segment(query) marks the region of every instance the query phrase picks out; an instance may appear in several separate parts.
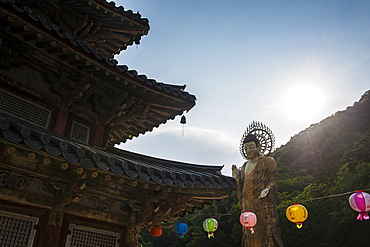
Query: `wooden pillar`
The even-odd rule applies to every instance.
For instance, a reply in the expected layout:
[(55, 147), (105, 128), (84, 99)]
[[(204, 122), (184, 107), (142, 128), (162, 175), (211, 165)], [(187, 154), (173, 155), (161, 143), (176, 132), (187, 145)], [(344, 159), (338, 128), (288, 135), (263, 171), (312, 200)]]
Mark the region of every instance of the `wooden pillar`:
[(135, 219), (137, 218), (132, 216), (129, 224), (125, 230), (124, 232), (123, 241), (123, 247), (137, 247), (138, 245), (139, 227), (135, 225), (136, 223)]
[(55, 197), (54, 204), (49, 216), (49, 219), (47, 220), (46, 231), (45, 237), (43, 242), (43, 246), (58, 246), (59, 241), (60, 239), (61, 231), (63, 220), (64, 213), (61, 206), (60, 205), (60, 200), (62, 192), (63, 191), (56, 191), (55, 193)]
[(67, 122), (69, 114), (70, 107), (65, 105), (62, 105), (60, 108), (58, 115), (56, 124), (54, 130), (55, 133), (60, 135), (64, 135), (65, 133)]
[(93, 146), (100, 147), (105, 147), (106, 138), (104, 138), (105, 128), (105, 126), (99, 120), (99, 123), (96, 129), (93, 142)]
[(43, 246), (58, 246), (59, 241), (61, 233), (61, 225), (57, 224), (59, 225), (50, 224), (48, 223), (46, 227), (46, 232), (44, 240), (41, 242), (43, 242)]

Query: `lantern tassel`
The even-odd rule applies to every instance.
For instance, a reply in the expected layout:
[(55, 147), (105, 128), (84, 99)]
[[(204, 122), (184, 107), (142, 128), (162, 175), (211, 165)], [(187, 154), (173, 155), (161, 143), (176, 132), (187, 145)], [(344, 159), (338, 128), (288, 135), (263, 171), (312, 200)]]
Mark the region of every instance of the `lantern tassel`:
[(368, 213), (364, 213), (363, 217), (365, 220), (369, 220), (370, 217), (369, 217)]
[(254, 234), (254, 229), (252, 227), (248, 227), (248, 228), (251, 232), (251, 234)]
[(214, 234), (212, 232), (208, 232), (208, 238), (209, 238), (213, 237), (214, 239)]
[(358, 220), (362, 220), (360, 221), (364, 220), (368, 220), (370, 218), (367, 212), (362, 212), (358, 214), (357, 219)]

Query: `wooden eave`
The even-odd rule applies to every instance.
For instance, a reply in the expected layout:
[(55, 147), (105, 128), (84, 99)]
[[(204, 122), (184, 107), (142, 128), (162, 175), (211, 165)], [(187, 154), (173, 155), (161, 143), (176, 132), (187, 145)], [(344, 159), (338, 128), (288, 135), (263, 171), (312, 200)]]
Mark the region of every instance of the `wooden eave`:
[(60, 0), (61, 3), (80, 13), (87, 14), (93, 17), (105, 19), (107, 27), (113, 24), (119, 25), (120, 22), (127, 21), (134, 23), (133, 25), (141, 26), (144, 30), (149, 28), (148, 23), (149, 22), (147, 18), (142, 18), (139, 12), (135, 13), (131, 10), (127, 10), (122, 6), (118, 6), (112, 1), (108, 3), (106, 0)]
[[(51, 20), (53, 18), (48, 8), (54, 8), (59, 17), (60, 25), (65, 26), (69, 26), (70, 30), (64, 30), (72, 32), (74, 39), (84, 40), (89, 43), (89, 46), (93, 46), (110, 57), (120, 53), (120, 51), (134, 44), (138, 45), (142, 36), (147, 35), (150, 28), (148, 19), (144, 18), (138, 13), (134, 13), (130, 10), (125, 10), (123, 6), (116, 7), (114, 2), (107, 3), (105, 0), (101, 1), (87, 0), (62, 0), (58, 2), (59, 6), (54, 5), (49, 1), (41, 1), (36, 2), (33, 6), (41, 10), (43, 14), (49, 15)], [(68, 23), (71, 14), (80, 20), (76, 23)]]
[[(65, 212), (75, 215), (83, 212), (88, 217), (95, 215), (108, 215), (111, 222), (119, 224), (126, 224), (128, 219), (134, 218), (137, 225), (144, 228), (154, 226), (192, 211), (196, 208), (202, 208), (205, 203), (211, 203), (215, 199), (221, 199), (227, 197), (236, 186), (234, 179), (220, 174), (221, 166), (205, 166), (160, 159), (111, 148), (104, 150), (81, 144), (34, 127), (18, 121), (7, 116), (1, 116), (0, 121), (0, 151), (2, 155), (0, 161), (0, 175), (18, 177), (21, 184), (13, 186), (14, 188), (5, 188), (8, 182), (3, 183), (1, 190), (6, 191), (0, 199), (6, 199), (25, 204), (47, 208), (51, 208), (56, 189), (63, 192), (60, 200)], [(43, 201), (43, 206), (37, 203)]]
[[(86, 46), (82, 40), (73, 40), (72, 35), (59, 29), (56, 24), (45, 23), (45, 19), (38, 16), (33, 16), (32, 11), (28, 8), (21, 8), (14, 4), (2, 1), (0, 1), (1, 10), (0, 15), (2, 19), (1, 27), (3, 31), (3, 37), (10, 35), (32, 47), (34, 49), (77, 72), (82, 73), (82, 77), (91, 77), (97, 83), (104, 83), (105, 87), (121, 90), (124, 97), (134, 97), (135, 108), (141, 104), (142, 112), (138, 115), (127, 115), (127, 109), (120, 109), (119, 105), (110, 107), (119, 110), (109, 112), (105, 118), (107, 122), (113, 129), (108, 133), (110, 146), (122, 142), (151, 130), (156, 127), (192, 108), (195, 104), (196, 100), (194, 96), (184, 91), (185, 86), (179, 86), (160, 83), (153, 79), (149, 79), (144, 75), (140, 75), (134, 70), (129, 70), (127, 66), (123, 65), (118, 65), (117, 61), (108, 57), (104, 54), (99, 53), (94, 48)], [(24, 59), (30, 64), (36, 64), (32, 57)], [(65, 94), (70, 93), (66, 89)], [(135, 119), (134, 123), (129, 119)], [(53, 72), (58, 73), (57, 69)], [(53, 70), (52, 66), (49, 69)]]

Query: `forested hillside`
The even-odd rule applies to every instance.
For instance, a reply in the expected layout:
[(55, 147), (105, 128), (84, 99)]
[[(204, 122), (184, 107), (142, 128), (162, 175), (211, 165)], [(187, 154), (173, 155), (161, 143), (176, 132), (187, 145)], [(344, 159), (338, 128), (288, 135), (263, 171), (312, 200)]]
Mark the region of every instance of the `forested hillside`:
[[(356, 190), (364, 190), (370, 194), (370, 91), (367, 91), (358, 102), (345, 110), (338, 112), (292, 137), (290, 141), (276, 150), (272, 155), (278, 163), (279, 193), (277, 206), (279, 214), (282, 237), (285, 247), (345, 247), (349, 246), (364, 247), (370, 246), (370, 240), (368, 236), (370, 229), (370, 220), (360, 221), (356, 219), (357, 213), (351, 209), (348, 203), (349, 196)], [(142, 246), (180, 247), (205, 247), (209, 246), (226, 247), (235, 247), (240, 246), (241, 232), (241, 226), (239, 222), (240, 209), (234, 192), (230, 197), (205, 206), (202, 210), (197, 210), (192, 214), (188, 214), (174, 222), (167, 222), (167, 224), (174, 224), (181, 221), (189, 225), (189, 230), (183, 239), (177, 237), (172, 226), (164, 230), (164, 234), (160, 237), (155, 238), (146, 230), (141, 231), (140, 242)], [(301, 229), (297, 229), (294, 224), (287, 220), (285, 214), (286, 208), (292, 203), (300, 203), (307, 208), (309, 216)], [(215, 238), (208, 239), (207, 234), (202, 228), (202, 221), (208, 217), (214, 217), (219, 223), (219, 227), (215, 234)]]
[[(333, 165), (340, 166), (348, 160), (343, 159), (345, 154), (360, 144), (361, 140), (368, 136), (370, 128), (370, 91), (367, 91), (361, 98), (361, 99), (352, 106), (343, 111), (340, 111), (316, 124), (312, 125), (298, 134), (292, 137), (290, 141), (285, 145), (276, 150), (273, 155), (278, 164), (280, 173), (286, 173), (290, 174), (298, 169), (305, 169), (310, 172), (314, 171), (324, 163), (329, 163)], [(289, 127), (289, 122), (286, 126)]]

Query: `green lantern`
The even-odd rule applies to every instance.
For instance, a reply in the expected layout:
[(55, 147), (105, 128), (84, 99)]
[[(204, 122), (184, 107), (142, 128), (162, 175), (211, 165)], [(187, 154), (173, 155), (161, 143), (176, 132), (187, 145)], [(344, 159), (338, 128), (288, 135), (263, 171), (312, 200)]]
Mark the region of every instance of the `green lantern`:
[(208, 238), (214, 237), (214, 232), (217, 230), (218, 226), (218, 222), (213, 218), (208, 218), (203, 221), (203, 228), (208, 234)]

